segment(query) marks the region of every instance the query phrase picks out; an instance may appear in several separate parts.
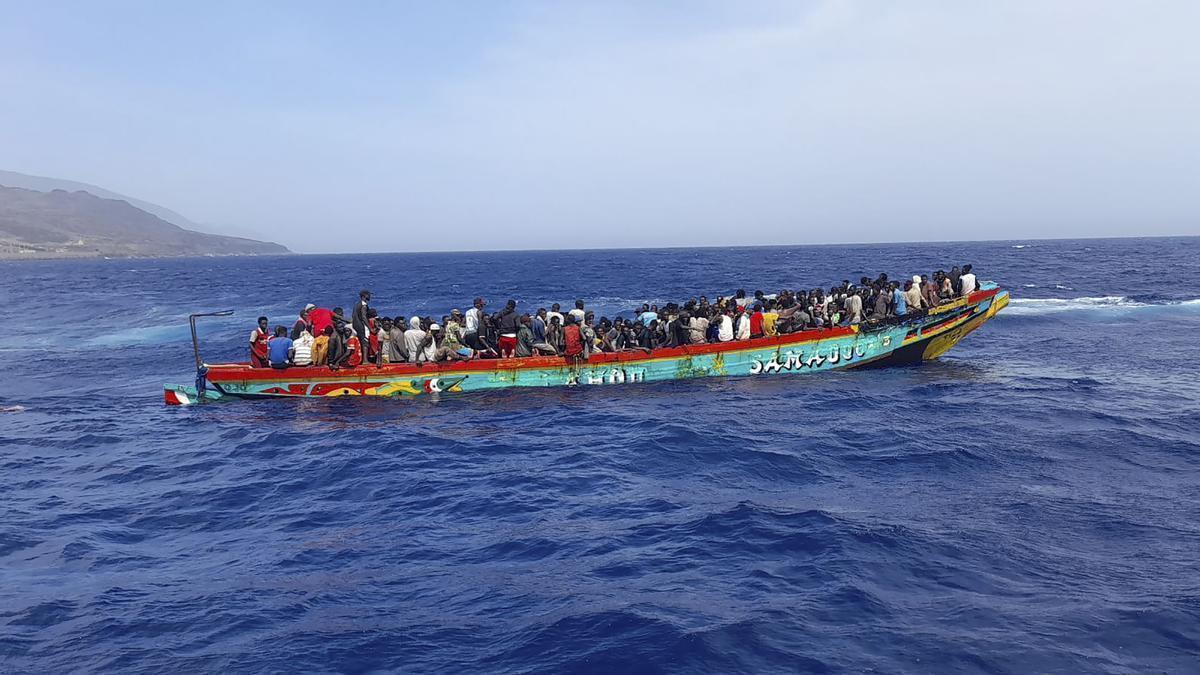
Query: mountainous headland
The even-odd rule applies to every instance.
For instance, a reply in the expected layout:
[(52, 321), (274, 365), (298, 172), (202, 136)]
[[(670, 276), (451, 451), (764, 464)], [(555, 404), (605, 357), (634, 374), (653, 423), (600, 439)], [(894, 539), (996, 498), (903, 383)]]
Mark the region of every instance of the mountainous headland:
[(210, 255), (265, 255), (290, 253), (281, 244), (195, 231), (196, 224), (169, 209), (130, 198), (90, 185), (5, 171), (0, 171), (0, 260), (59, 258), (205, 256)]

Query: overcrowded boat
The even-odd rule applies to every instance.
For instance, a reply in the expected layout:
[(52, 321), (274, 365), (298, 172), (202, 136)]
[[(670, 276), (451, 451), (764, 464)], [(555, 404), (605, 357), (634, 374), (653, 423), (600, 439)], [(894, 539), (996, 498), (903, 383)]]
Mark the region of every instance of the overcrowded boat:
[[(894, 281), (889, 287), (884, 274), (884, 298), (879, 300), (879, 312), (863, 311), (862, 293), (839, 294), (839, 303), (851, 308), (821, 319), (807, 316), (787, 332), (762, 330), (763, 301), (773, 324), (788, 303), (755, 294), (759, 303), (730, 298), (728, 312), (712, 311), (714, 329), (709, 340), (688, 341), (686, 337), (608, 351), (602, 348), (556, 353), (552, 345), (544, 345), (550, 353), (527, 349), (519, 356), (510, 348), (477, 350), (455, 343), (453, 351), (444, 347), (437, 323), (424, 332), (415, 316), (414, 329), (424, 338), (409, 361), (391, 362), (359, 324), (359, 308), (366, 322), (366, 290), (353, 322), (324, 329), (326, 335), (343, 329), (365, 358), (320, 365), (269, 362), (256, 363), (255, 341), (265, 330), (266, 322), (251, 335), (251, 363), (206, 364), (201, 357), (195, 319), (213, 314), (192, 314), (191, 322), (197, 372), (194, 385), (165, 385), (165, 403), (179, 405), (230, 399), (367, 396), (376, 397), (412, 397), (524, 387), (585, 386), (619, 386), (703, 377), (800, 375), (834, 370), (912, 364), (938, 358), (1008, 305), (1009, 293), (988, 281), (958, 291), (940, 278), (950, 292), (939, 297), (934, 283), (931, 300), (918, 299), (924, 284), (908, 300), (921, 302), (906, 311), (904, 296), (890, 296), (891, 290), (901, 293)], [(689, 313), (676, 307), (670, 325), (664, 320), (659, 334), (672, 335)], [(739, 328), (736, 336), (722, 335), (716, 324), (731, 315)], [(568, 330), (590, 329), (591, 313), (583, 321), (567, 315)], [(749, 311), (755, 311), (759, 321), (758, 335), (741, 329), (744, 313), (747, 326), (753, 326)], [(512, 323), (527, 332), (528, 314)], [(629, 324), (644, 330), (637, 318)], [(658, 315), (649, 325), (659, 329)], [(427, 348), (431, 358), (418, 358)]]

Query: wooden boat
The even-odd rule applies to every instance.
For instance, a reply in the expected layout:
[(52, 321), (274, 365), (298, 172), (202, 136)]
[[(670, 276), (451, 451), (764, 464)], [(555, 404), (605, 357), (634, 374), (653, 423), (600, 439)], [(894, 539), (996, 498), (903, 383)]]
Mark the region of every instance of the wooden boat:
[(327, 367), (253, 368), (247, 363), (210, 365), (202, 363), (195, 332), (195, 315), (191, 318), (197, 367), (196, 386), (165, 385), (165, 403), (179, 405), (226, 399), (244, 399), (351, 396), (404, 397), (525, 387), (572, 386), (617, 386), (700, 377), (797, 375), (838, 369), (910, 364), (937, 358), (1008, 305), (1009, 293), (988, 282), (979, 291), (928, 311), (878, 323), (802, 331), (784, 335), (729, 342), (656, 349), (652, 352), (595, 353), (585, 361), (574, 362), (563, 357), (535, 357), (418, 364), (363, 365), (334, 371)]

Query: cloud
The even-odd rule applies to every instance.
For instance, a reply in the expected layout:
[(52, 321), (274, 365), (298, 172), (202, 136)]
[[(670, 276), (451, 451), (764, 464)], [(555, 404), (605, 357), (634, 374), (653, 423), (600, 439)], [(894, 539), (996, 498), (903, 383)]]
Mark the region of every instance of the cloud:
[[(695, 4), (688, 13), (640, 5), (555, 3), (526, 5), (450, 51), (433, 44), (391, 60), (382, 40), (356, 47), (310, 23), (275, 31), (249, 62), (249, 80), (268, 88), (248, 95), (241, 89), (166, 90), (131, 79), (92, 90), (90, 132), (112, 120), (132, 96), (138, 131), (155, 142), (92, 146), (117, 160), (87, 159), (91, 174), (65, 176), (104, 184), (103, 165), (131, 179), (112, 188), (165, 202), (203, 220), (251, 223), (299, 250), (434, 249), (780, 243), (1099, 235), (1196, 232), (1199, 89), (1200, 49), (1190, 35), (1200, 10), (1194, 3), (1053, 2), (880, 4), (845, 1), (799, 3)], [(272, 94), (269, 73), (295, 53), (301, 66), (286, 68), (287, 86)], [(159, 149), (158, 162), (188, 158), (165, 171), (140, 169)], [(355, 236), (327, 237), (349, 223)], [(137, 182), (160, 194), (139, 194)]]

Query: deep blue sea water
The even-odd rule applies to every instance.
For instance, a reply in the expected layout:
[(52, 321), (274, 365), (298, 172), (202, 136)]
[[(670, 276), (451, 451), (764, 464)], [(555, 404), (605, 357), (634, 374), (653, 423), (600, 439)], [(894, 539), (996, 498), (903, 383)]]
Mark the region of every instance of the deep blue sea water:
[[(319, 671), (838, 672), (1197, 672), (1200, 659), (1200, 238), (624, 251), (482, 253), (0, 263), (0, 305), (10, 308), (0, 340), (0, 671), (289, 672)], [(1014, 304), (939, 361), (906, 368), (765, 379), (716, 379), (598, 389), (530, 390), (411, 401), (333, 400), (245, 402), (185, 408), (163, 406), (161, 385), (193, 379), (187, 312), (233, 308), (238, 315), (202, 325), (208, 361), (242, 359), (245, 338), (260, 313), (286, 325), (305, 302), (351, 307), (360, 287), (371, 288), (382, 314), (443, 313), (482, 293), (496, 304), (511, 296), (529, 307), (584, 298), (602, 314), (703, 293), (821, 285), (885, 271), (897, 278), (965, 262), (1012, 291)]]

